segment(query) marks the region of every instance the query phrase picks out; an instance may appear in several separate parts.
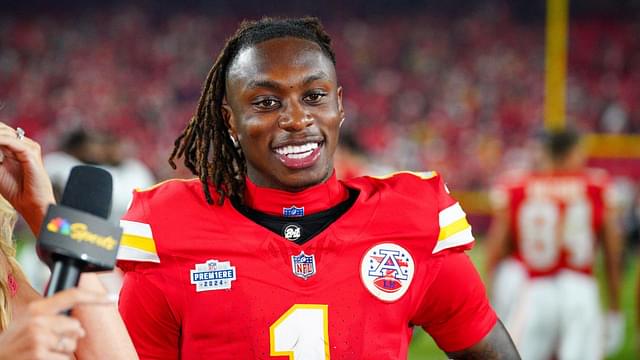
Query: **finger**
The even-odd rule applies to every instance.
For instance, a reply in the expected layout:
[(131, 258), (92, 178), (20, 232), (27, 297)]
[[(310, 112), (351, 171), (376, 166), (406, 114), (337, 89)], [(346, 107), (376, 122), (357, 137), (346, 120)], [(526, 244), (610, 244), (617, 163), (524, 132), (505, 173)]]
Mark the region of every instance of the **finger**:
[(29, 161), (32, 156), (38, 154), (40, 150), (39, 145), (29, 138), (25, 137), (19, 140), (14, 129), (4, 127), (0, 127), (0, 145), (9, 151), (3, 151), (4, 155), (11, 158), (15, 158), (22, 162)]
[(63, 337), (59, 337), (52, 348), (53, 353), (65, 354), (70, 355), (74, 353), (77, 347), (77, 340), (73, 338)]
[(36, 358), (38, 360), (68, 360), (73, 358), (72, 354), (64, 354), (51, 351), (48, 351), (41, 356)]
[(104, 294), (77, 288), (71, 288), (55, 294), (52, 297), (36, 301), (29, 305), (31, 311), (36, 314), (46, 314), (53, 315), (70, 309), (76, 305), (83, 304), (112, 304), (113, 302)]
[(0, 138), (3, 143), (18, 145), (23, 145), (27, 147), (32, 147), (36, 143), (32, 139), (24, 135), (20, 138), (18, 135), (17, 131), (12, 129), (0, 128)]
[(15, 159), (23, 163), (32, 161), (34, 157), (39, 160), (41, 151), (39, 144), (26, 136), (19, 138), (17, 130), (10, 127), (3, 123), (0, 123), (0, 146), (1, 146), (9, 151), (2, 151), (2, 158), (7, 157)]
[(86, 334), (80, 322), (75, 318), (64, 315), (48, 315), (50, 316), (45, 316), (43, 321), (45, 326), (54, 334), (58, 337), (66, 337), (75, 339), (77, 338), (84, 337)]
[[(0, 124), (0, 137), (11, 138), (19, 139), (20, 137), (17, 130), (4, 124)], [(24, 135), (24, 131), (22, 131), (22, 135)]]
[(36, 344), (50, 344), (62, 337), (67, 337), (75, 339), (86, 336), (86, 334), (81, 324), (77, 319), (60, 315), (36, 315), (27, 319), (27, 333), (32, 335), (32, 338)]
[(1, 122), (0, 122), (0, 132), (6, 131), (9, 130), (15, 130), (10, 126), (5, 123)]

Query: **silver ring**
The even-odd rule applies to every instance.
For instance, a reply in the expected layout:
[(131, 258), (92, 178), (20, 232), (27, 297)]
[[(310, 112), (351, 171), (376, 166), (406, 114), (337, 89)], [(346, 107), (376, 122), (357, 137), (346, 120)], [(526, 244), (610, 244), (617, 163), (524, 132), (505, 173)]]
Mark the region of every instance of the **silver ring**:
[(22, 128), (18, 127), (17, 129), (16, 127), (16, 135), (18, 139), (19, 140), (23, 140), (25, 135), (25, 131)]

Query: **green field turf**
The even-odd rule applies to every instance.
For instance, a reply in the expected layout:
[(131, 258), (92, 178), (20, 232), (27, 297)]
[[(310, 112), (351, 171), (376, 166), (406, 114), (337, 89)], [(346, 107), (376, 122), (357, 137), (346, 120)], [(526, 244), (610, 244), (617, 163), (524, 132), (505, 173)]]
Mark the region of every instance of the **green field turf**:
[[(619, 353), (614, 356), (607, 358), (607, 360), (625, 360), (640, 359), (639, 344), (635, 343), (636, 339), (640, 339), (640, 334), (636, 334), (635, 325), (636, 314), (635, 313), (635, 299), (638, 269), (637, 268), (638, 264), (636, 256), (630, 256), (629, 263), (625, 268), (622, 295), (622, 307), (625, 314), (626, 324), (626, 334), (624, 347)], [(439, 350), (430, 336), (420, 329), (417, 328), (411, 345), (408, 359), (413, 360), (438, 360), (447, 359), (445, 354)], [(483, 272), (483, 254), (481, 246), (476, 246), (471, 252), (471, 257), (482, 275)]]

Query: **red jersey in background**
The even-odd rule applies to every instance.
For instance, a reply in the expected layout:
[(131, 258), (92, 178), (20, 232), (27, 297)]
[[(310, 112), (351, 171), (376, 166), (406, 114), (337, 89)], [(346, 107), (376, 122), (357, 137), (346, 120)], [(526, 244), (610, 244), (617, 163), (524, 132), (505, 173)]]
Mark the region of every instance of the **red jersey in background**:
[(498, 206), (508, 207), (511, 231), (514, 237), (515, 245), (514, 257), (523, 263), (532, 276), (553, 274), (564, 267), (591, 275), (593, 266), (596, 247), (603, 223), (603, 218), (606, 208), (612, 205), (614, 200), (609, 177), (602, 169), (588, 169), (578, 173), (518, 174), (505, 177), (494, 193), (494, 200)]

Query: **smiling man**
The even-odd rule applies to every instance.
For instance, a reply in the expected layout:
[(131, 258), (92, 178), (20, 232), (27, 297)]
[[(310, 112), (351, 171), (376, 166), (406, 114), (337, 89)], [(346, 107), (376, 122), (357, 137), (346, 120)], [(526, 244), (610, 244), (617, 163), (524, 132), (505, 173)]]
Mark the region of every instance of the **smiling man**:
[(441, 177), (436, 172), (395, 174), (384, 178), (365, 177), (339, 182), (334, 175), (333, 160), (341, 125), (345, 118), (330, 39), (315, 18), (245, 21), (223, 49), (206, 80), (196, 113), (176, 143), (170, 162), (180, 157), (199, 179), (170, 181), (134, 194), (134, 202), (121, 223), (125, 230), (119, 264), (126, 274), (120, 301), (120, 310), (142, 359), (267, 359), (287, 357), (297, 360), (334, 359), (406, 359), (413, 326), (422, 326), (453, 359), (516, 359), (520, 358), (504, 328), (489, 305), (480, 278), (464, 251), (473, 244), (471, 229), (459, 204), (451, 198)]
[(229, 66), (226, 84), (227, 103), (223, 107), (230, 135), (238, 141), (247, 161), (247, 175), (256, 185), (290, 191), (297, 191), (325, 181), (332, 175), (334, 153), (336, 148), (340, 123), (344, 118), (342, 103), (342, 88), (338, 88), (333, 60), (322, 53), (318, 45), (308, 40), (292, 37), (281, 37), (262, 42), (259, 47), (248, 47), (240, 51), (237, 57)]

